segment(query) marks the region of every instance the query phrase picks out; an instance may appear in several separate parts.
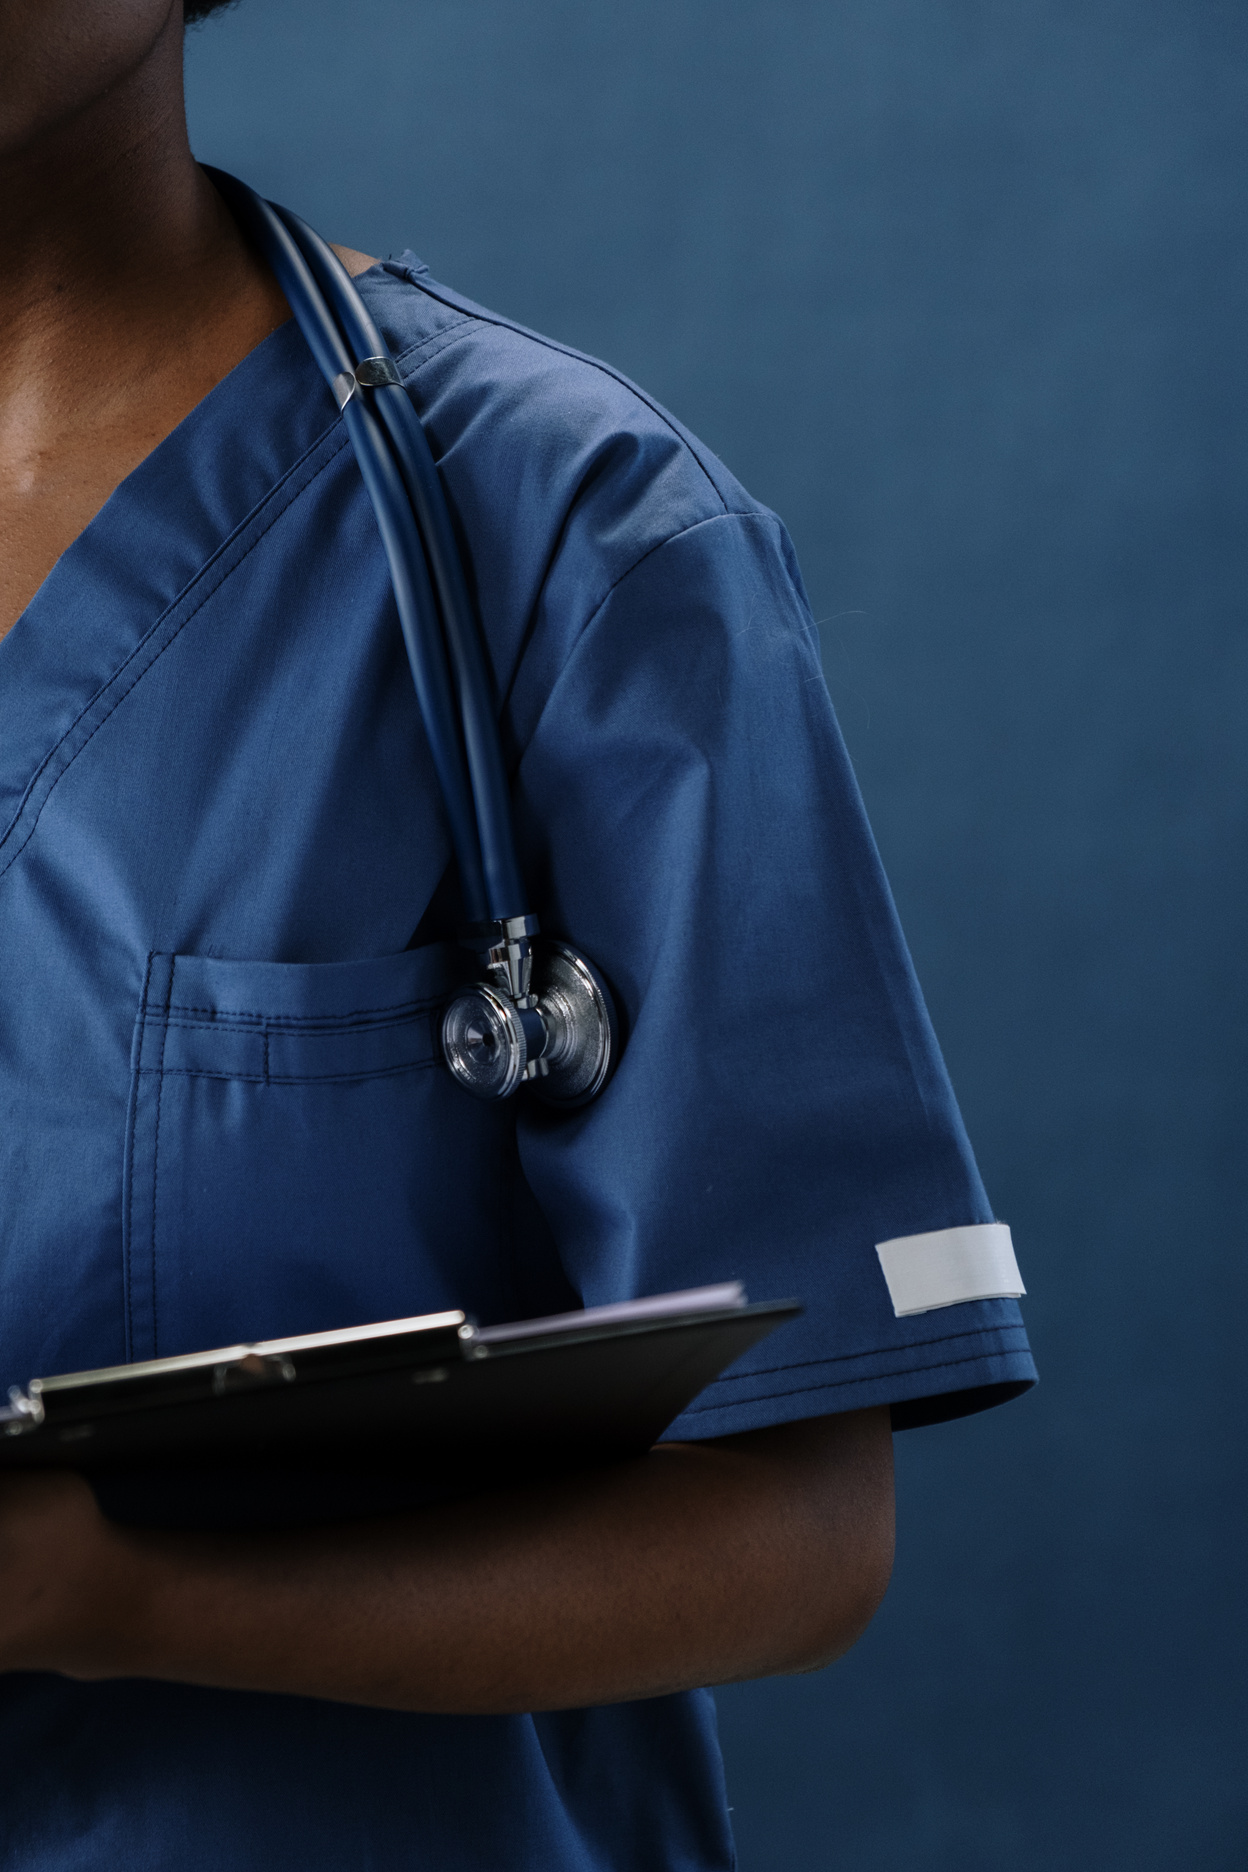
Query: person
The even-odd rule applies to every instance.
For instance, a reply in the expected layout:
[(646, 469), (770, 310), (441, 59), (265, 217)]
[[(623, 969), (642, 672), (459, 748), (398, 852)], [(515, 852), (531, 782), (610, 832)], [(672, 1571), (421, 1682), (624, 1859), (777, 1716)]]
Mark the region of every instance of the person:
[(922, 1005), (832, 716), (799, 574), (783, 529), (690, 434), (618, 374), (461, 299), (408, 254), (381, 262), (340, 248), (395, 356), (437, 456), (493, 664), (524, 868), (545, 928), (576, 935), (621, 1002), (623, 1055), (607, 1091), (581, 1113), (474, 1102), (435, 1061), (434, 1015), (447, 994), (457, 912), (449, 847), (372, 514), (338, 414), (276, 287), (189, 150), (182, 104), (182, 0), (3, 0), (0, 73), (0, 623), (0, 1039), (3, 1381), (458, 1306), (487, 1323), (740, 1277), (756, 1298), (801, 1297), (806, 1312), (711, 1386), (646, 1458), (561, 1481), (388, 1515), (303, 1514), (260, 1527), (146, 1527), (106, 1516), (80, 1475), (0, 1471), (0, 1859), (15, 1872), (75, 1866), (709, 1868), (733, 1863), (709, 1684), (820, 1667), (855, 1641), (883, 1596), (892, 1560), (891, 1428), (983, 1407), (1024, 1390), (1034, 1375), (1015, 1300), (973, 1290), (902, 1308), (878, 1243), (974, 1238), (993, 1222)]

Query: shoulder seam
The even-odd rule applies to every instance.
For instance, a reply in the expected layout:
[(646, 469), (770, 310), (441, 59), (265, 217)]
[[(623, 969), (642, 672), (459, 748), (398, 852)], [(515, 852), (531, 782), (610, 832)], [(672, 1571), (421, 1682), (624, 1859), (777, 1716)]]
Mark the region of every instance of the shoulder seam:
[[(523, 746), (518, 750), (518, 760), (522, 760), (537, 734), (559, 682), (588, 634), (617, 590), (644, 564), (661, 551), (702, 528), (720, 525), (729, 519), (756, 522), (775, 528), (781, 524), (773, 513), (727, 510), (723, 513), (703, 516), (649, 546), (628, 567), (615, 578), (606, 592), (587, 615), (552, 681)], [(520, 666), (519, 659), (504, 699), (504, 710), (509, 709)]]
[(613, 367), (573, 347), (547, 337), (501, 315), (477, 308), (467, 311), (448, 296), (449, 289), (437, 289), (403, 269), (403, 276), (413, 287), (449, 310), (459, 312), (465, 320), (509, 331), (543, 348), (574, 360), (605, 376), (632, 395), (665, 425), (698, 466), (726, 513), (731, 511), (723, 493), (699, 451), (670, 415), (650, 395)]
[(618, 588), (651, 557), (702, 527), (717, 525), (728, 519), (759, 522), (765, 525), (779, 526), (778, 518), (772, 513), (732, 509), (725, 508), (722, 514), (705, 515), (648, 546), (631, 564), (614, 579), (606, 592), (586, 618), (579, 637), (590, 628)]
[(415, 341), (395, 355), (395, 363), (402, 367), (406, 377), (413, 377), (429, 362), (467, 335), (467, 328), (474, 322), (469, 314), (463, 314), (450, 325), (424, 339)]

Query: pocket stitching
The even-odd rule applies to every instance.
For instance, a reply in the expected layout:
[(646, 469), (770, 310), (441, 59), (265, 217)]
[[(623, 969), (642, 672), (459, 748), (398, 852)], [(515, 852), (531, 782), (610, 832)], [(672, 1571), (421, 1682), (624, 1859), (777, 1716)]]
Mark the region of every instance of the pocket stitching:
[(315, 1016), (302, 1017), (251, 1015), (216, 1019), (190, 1020), (159, 1017), (164, 1026), (182, 1031), (225, 1031), (248, 1032), (279, 1030), (303, 1035), (377, 1032), (418, 1024), (440, 1008), (449, 997), (444, 996), (425, 1004), (416, 1006), (392, 1019), (365, 1021), (353, 1017)]
[(159, 1356), (156, 1219), (158, 1210), (159, 1148), (160, 1128), (163, 1098), (164, 1063), (168, 1034), (168, 1014), (176, 971), (176, 957), (169, 970), (165, 996), (164, 1023), (162, 1034), (153, 1143), (151, 1242), (151, 1288), (153, 1356)]
[(208, 1024), (223, 1019), (237, 1019), (263, 1022), (269, 1025), (323, 1023), (338, 1024), (390, 1014), (414, 1017), (437, 1007), (448, 998), (445, 993), (430, 998), (350, 1011), (340, 1015), (276, 1015), (262, 1011), (202, 1007), (170, 1002), (164, 1015), (174, 1013), (206, 1016)]
[(390, 1066), (346, 1073), (291, 1075), (270, 1075), (263, 1073), (223, 1072), (208, 1069), (148, 1067), (138, 1069), (139, 1075), (158, 1075), (162, 1080), (177, 1077), (213, 1079), (229, 1082), (272, 1086), (329, 1083), (347, 1083), (368, 1081), (439, 1066), (440, 1060), (436, 1054), (423, 1059), (417, 1059)]
[[(133, 1272), (135, 1183), (134, 1165), (132, 1159), (129, 1166), (129, 1186), (127, 1193), (128, 1226), (124, 1231), (123, 1254), (123, 1272), (126, 1306), (127, 1357), (133, 1356), (134, 1333), (134, 1291)], [(137, 1113), (133, 1108), (142, 1069), (141, 1060), (142, 1031), (146, 1024), (151, 976), (156, 953), (149, 951), (140, 1001), (140, 1030), (133, 1088), (131, 1096), (132, 1107), (127, 1116), (127, 1146), (132, 1152), (134, 1134), (137, 1127)]]

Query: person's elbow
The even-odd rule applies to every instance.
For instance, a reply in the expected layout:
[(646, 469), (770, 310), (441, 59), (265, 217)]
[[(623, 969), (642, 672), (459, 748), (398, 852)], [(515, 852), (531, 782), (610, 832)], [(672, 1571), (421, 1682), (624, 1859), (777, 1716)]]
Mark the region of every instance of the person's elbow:
[(795, 1674), (820, 1670), (847, 1652), (865, 1632), (884, 1599), (891, 1577), (894, 1558), (894, 1525), (891, 1477), (886, 1491), (853, 1540), (834, 1539), (809, 1554), (798, 1591), (804, 1613), (798, 1630), (791, 1635), (789, 1655), (777, 1669), (777, 1674)]
[(791, 1674), (818, 1670), (845, 1653), (864, 1632), (884, 1598), (892, 1574), (895, 1528), (891, 1432), (887, 1408), (792, 1424), (762, 1434), (772, 1444), (767, 1453), (776, 1465), (772, 1479), (780, 1487), (771, 1504), (770, 1538), (760, 1544), (759, 1635), (769, 1656), (761, 1674)]

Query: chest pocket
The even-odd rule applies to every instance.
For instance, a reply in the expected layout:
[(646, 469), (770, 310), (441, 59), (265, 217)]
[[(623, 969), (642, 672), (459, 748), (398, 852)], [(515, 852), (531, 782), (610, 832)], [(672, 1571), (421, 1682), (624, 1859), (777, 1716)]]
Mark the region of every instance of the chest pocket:
[(512, 1114), (464, 1095), (441, 1063), (437, 1041), (441, 1011), (457, 980), (453, 945), (435, 945), (389, 957), (334, 964), (277, 964), (152, 954), (135, 1029), (125, 1162), (124, 1237), (128, 1356), (164, 1356), (225, 1343), (320, 1330), (453, 1306), (492, 1312), (497, 1307), (514, 1149)]

